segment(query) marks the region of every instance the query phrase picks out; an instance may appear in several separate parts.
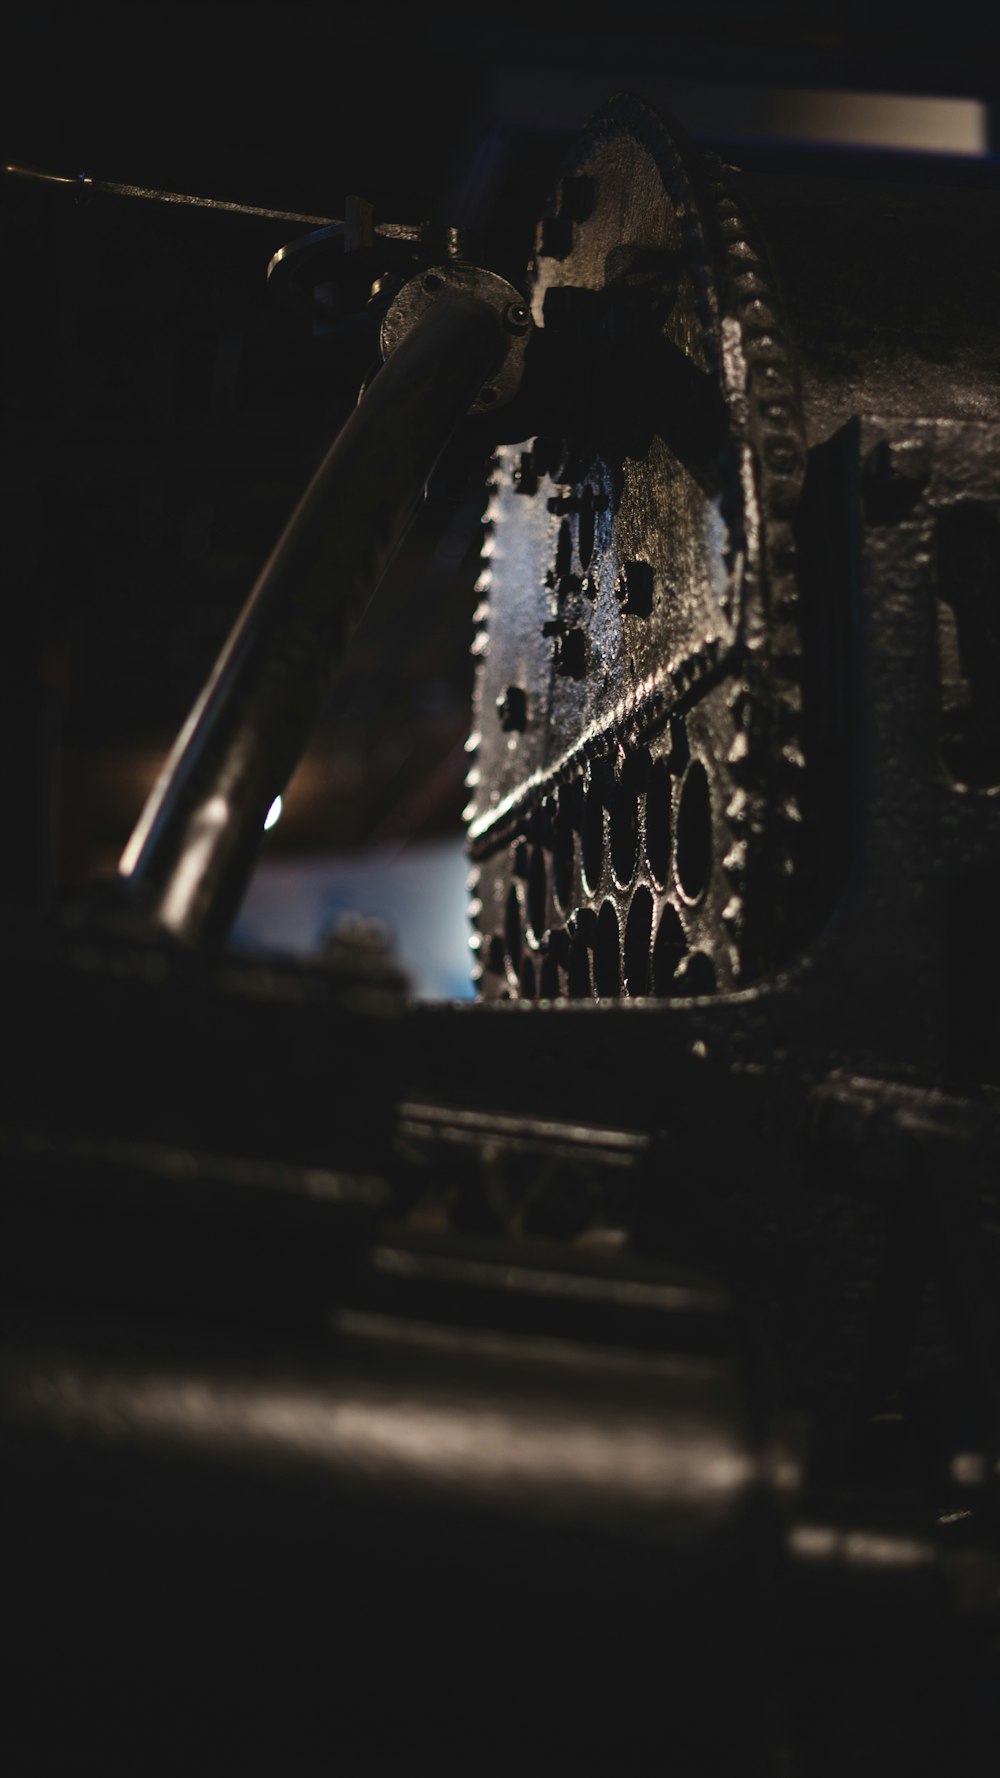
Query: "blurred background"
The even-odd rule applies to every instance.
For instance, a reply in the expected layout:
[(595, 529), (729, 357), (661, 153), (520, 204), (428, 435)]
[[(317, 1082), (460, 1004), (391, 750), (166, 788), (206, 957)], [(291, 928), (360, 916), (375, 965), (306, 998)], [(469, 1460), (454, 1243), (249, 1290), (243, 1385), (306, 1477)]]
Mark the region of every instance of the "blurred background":
[[(286, 1), (235, 6), (33, 4), (6, 21), (2, 84), (5, 162), (323, 216), (342, 216), (347, 193), (372, 200), (377, 220), (437, 220), (480, 229), (489, 265), (523, 281), (536, 216), (568, 146), (602, 99), (625, 87), (662, 103), (691, 135), (744, 164), (814, 164), (856, 174), (859, 204), (872, 166), (900, 177), (990, 177), (1000, 148), (997, 8), (960, 1), (930, 11), (889, 3), (615, 5), (602, 23), (547, 8), (353, 9)], [(266, 285), (267, 260), (304, 225), (106, 196), (6, 176), (1, 194), (5, 251), (3, 502), (5, 640), (0, 704), (1, 893), (10, 913), (50, 906), (114, 867), (158, 769), (283, 523), (370, 369), (335, 333)], [(419, 519), (360, 633), (272, 832), (237, 925), (237, 943), (311, 953), (355, 909), (387, 923), (419, 994), (448, 997), (470, 993), (461, 812), (472, 673), (469, 653), (489, 440), (460, 438), (437, 470)]]

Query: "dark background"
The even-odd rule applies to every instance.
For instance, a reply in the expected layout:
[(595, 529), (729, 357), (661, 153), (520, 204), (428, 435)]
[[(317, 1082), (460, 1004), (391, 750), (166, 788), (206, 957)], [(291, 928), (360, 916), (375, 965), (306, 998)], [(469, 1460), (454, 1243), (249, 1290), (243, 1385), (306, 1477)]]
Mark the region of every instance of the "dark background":
[[(156, 771), (287, 513), (355, 396), (360, 365), (265, 285), (266, 262), (300, 228), (6, 179), (2, 194), (5, 246), (4, 619), (1, 800), (7, 901), (37, 905), (113, 867)], [(200, 7), (33, 4), (5, 25), (2, 83), (5, 161), (337, 217), (349, 192), (363, 194), (381, 218), (474, 223), (484, 232), (488, 264), (523, 277), (536, 215), (566, 147), (597, 102), (621, 85), (638, 87), (675, 110), (689, 130), (734, 156), (834, 154), (864, 170), (866, 149), (810, 145), (808, 118), (791, 131), (774, 95), (803, 88), (997, 98), (994, 7), (957, 4), (924, 14), (905, 4), (617, 5), (602, 18), (549, 8), (339, 8), (287, 3)], [(270, 845), (295, 857), (459, 831), (485, 446), (465, 439), (440, 468), (422, 516), (356, 645)]]

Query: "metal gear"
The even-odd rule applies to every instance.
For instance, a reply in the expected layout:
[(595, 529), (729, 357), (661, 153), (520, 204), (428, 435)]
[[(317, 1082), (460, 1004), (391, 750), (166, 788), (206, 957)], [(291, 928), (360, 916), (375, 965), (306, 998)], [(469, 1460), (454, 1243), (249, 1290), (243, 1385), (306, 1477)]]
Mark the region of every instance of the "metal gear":
[(799, 399), (766, 262), (717, 162), (678, 146), (673, 133), (642, 101), (616, 97), (588, 126), (538, 227), (530, 290), (534, 319), (548, 354), (551, 433), (501, 448), (493, 461), (474, 649), (478, 662), (468, 817), (475, 975), (485, 997), (691, 996), (735, 989), (779, 963), (790, 944), (805, 801), (802, 646), (793, 521), (806, 461)]

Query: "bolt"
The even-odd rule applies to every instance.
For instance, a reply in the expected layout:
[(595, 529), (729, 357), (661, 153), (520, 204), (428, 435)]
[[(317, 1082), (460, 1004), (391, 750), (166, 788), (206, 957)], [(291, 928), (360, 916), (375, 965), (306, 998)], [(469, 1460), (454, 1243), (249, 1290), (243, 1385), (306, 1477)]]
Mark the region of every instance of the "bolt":
[(503, 315), (503, 322), (509, 332), (520, 335), (527, 331), (531, 323), (531, 317), (528, 308), (522, 303), (511, 303), (506, 308)]

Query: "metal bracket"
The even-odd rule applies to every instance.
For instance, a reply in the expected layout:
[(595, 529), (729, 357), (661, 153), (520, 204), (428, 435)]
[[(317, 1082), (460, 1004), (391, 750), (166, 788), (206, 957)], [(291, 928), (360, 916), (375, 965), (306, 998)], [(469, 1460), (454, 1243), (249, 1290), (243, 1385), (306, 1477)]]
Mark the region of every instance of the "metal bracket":
[(387, 359), (413, 327), (437, 304), (468, 297), (493, 309), (499, 317), (506, 346), (502, 360), (479, 391), (470, 413), (491, 413), (508, 404), (518, 392), (523, 376), (527, 343), (534, 329), (530, 311), (521, 293), (504, 278), (488, 270), (463, 262), (432, 266), (407, 282), (401, 289), (383, 319), (380, 340), (383, 359)]

